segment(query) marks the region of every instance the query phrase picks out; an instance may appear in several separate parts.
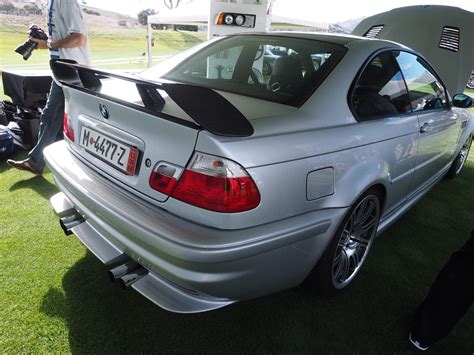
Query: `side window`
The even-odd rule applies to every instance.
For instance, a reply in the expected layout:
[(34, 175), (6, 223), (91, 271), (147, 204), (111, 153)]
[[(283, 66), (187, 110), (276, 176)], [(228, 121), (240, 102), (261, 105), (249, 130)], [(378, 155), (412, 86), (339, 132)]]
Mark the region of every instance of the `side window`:
[(411, 111), (406, 87), (398, 65), (390, 52), (384, 52), (375, 57), (367, 66), (354, 86), (351, 98), (351, 105), (359, 121), (364, 121), (403, 114)]
[(435, 76), (431, 72), (428, 67), (422, 59), (410, 53), (402, 52), (394, 52), (403, 74), (408, 87), (410, 102), (413, 111), (417, 111), (437, 109), (447, 108), (447, 100), (444, 88)]

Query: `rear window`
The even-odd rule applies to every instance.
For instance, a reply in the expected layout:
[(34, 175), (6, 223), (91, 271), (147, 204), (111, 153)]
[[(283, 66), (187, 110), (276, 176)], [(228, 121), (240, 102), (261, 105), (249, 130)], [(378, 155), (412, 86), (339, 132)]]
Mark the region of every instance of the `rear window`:
[[(207, 46), (180, 61), (161, 77), (172, 81), (196, 85), (271, 101), (294, 106), (300, 106), (317, 88), (345, 53), (345, 47), (334, 44), (307, 39), (283, 37), (277, 36), (245, 35), (227, 37), (211, 43)], [(160, 72), (152, 69), (141, 75), (157, 81), (159, 77), (152, 77)]]

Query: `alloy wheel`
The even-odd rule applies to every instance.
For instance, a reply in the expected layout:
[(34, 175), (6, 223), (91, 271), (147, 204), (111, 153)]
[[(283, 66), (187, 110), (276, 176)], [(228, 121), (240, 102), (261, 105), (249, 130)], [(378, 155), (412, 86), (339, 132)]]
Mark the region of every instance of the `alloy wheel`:
[(341, 289), (348, 285), (354, 278), (360, 269), (366, 258), (377, 231), (380, 214), (380, 203), (378, 197), (371, 194), (362, 199), (353, 210), (343, 229), (338, 242), (332, 264), (332, 280), (333, 284), (336, 289)]
[(456, 161), (456, 163), (455, 174), (458, 175), (461, 171), (468, 157), (472, 141), (472, 136), (467, 139), (467, 140), (463, 146)]

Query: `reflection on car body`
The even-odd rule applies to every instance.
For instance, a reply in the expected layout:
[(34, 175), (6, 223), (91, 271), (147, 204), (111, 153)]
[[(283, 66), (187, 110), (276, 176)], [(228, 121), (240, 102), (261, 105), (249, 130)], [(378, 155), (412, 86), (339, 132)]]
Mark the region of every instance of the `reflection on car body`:
[[(470, 148), (474, 124), (466, 108), (473, 102), (461, 94), (451, 99), (442, 82), (426, 60), (412, 50), (392, 42), (357, 37), (316, 34), (280, 33), (255, 35), (239, 35), (216, 39), (184, 52), (132, 79), (59, 61), (52, 64), (55, 79), (62, 83), (69, 108), (65, 122), (66, 140), (45, 148), (45, 156), (61, 192), (51, 200), (65, 230), (73, 232), (98, 258), (112, 267), (111, 277), (134, 289), (165, 309), (177, 312), (200, 312), (290, 288), (305, 281), (315, 289), (328, 293), (343, 289), (354, 280), (366, 258), (376, 236), (403, 214), (445, 175), (456, 176), (461, 171)], [(134, 170), (117, 169), (118, 159), (93, 151), (94, 142), (80, 145), (80, 132), (102, 133), (109, 141), (129, 149), (121, 161), (134, 163)], [(272, 71), (260, 76), (256, 75), (272, 57)], [(106, 121), (99, 112), (99, 107), (106, 106), (110, 117)], [(284, 48), (287, 55), (273, 53), (269, 48)], [(231, 71), (218, 70), (231, 66)]]

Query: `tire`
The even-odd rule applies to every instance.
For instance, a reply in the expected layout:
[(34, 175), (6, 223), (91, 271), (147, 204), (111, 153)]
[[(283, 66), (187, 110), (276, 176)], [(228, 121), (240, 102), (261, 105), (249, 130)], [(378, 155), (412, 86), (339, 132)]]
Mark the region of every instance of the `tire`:
[(462, 170), (469, 155), (470, 150), (472, 143), (473, 138), (471, 134), (468, 138), (464, 144), (460, 151), (454, 160), (450, 168), (450, 169), (446, 175), (449, 178), (454, 178), (459, 175)]
[[(325, 295), (332, 295), (344, 289), (354, 281), (366, 259), (375, 238), (380, 218), (382, 197), (378, 189), (370, 189), (363, 194), (352, 206), (342, 222), (326, 250), (308, 277), (305, 281), (306, 286), (312, 291), (318, 294)], [(368, 228), (365, 232), (360, 230), (361, 227)]]

